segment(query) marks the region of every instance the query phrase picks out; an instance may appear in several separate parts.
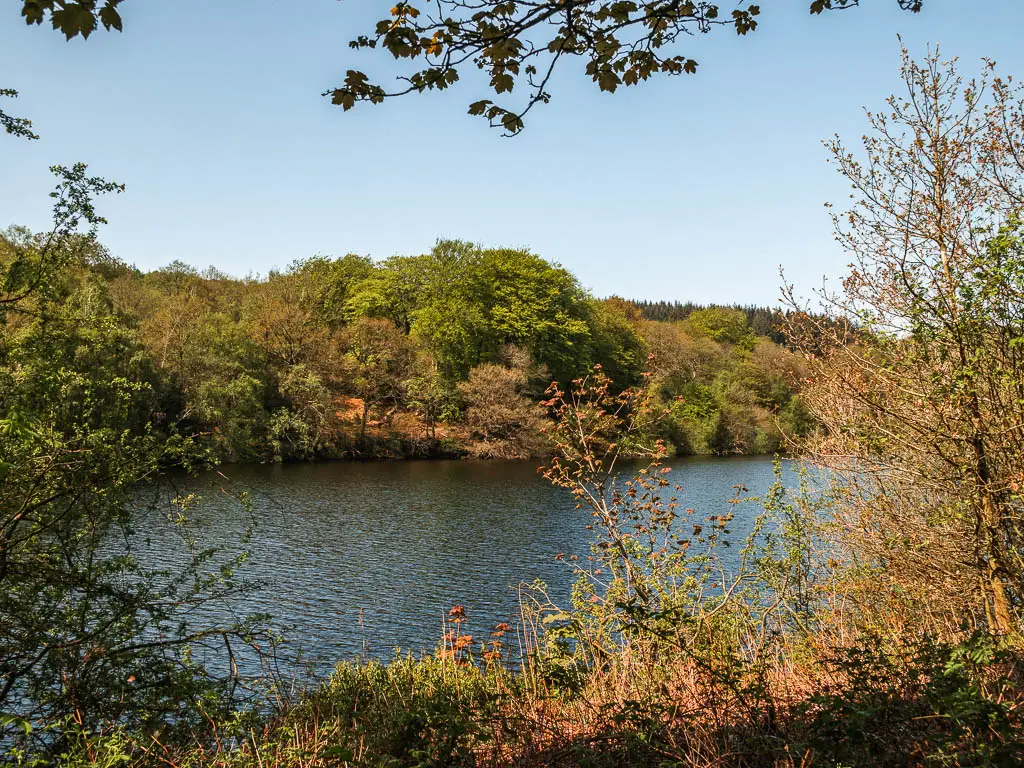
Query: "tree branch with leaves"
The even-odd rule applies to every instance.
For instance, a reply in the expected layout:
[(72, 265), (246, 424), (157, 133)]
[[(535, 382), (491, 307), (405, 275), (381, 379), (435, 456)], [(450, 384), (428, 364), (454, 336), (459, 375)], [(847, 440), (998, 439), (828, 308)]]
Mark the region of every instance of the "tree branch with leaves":
[[(472, 101), (468, 111), (512, 136), (524, 129), (524, 117), (536, 106), (552, 99), (551, 84), (555, 72), (573, 58), (584, 61), (585, 73), (602, 91), (613, 92), (622, 86), (634, 86), (658, 75), (694, 74), (699, 63), (679, 47), (682, 41), (723, 27), (744, 36), (758, 28), (761, 7), (744, 0), (727, 4), (693, 0), (399, 0), (371, 31), (355, 35), (348, 45), (354, 50), (380, 49), (413, 65), (413, 70), (400, 76), (394, 89), (372, 81), (362, 70), (349, 69), (342, 84), (323, 93), (346, 111), (363, 102), (373, 104), (414, 93), (449, 89), (461, 80), (466, 71), (482, 70), (495, 96), (523, 93), (517, 103), (498, 103), (489, 97)], [(119, 8), (124, 0), (22, 0), (22, 15), (28, 24), (49, 24), (68, 38), (87, 37), (100, 27), (121, 31), (122, 23)], [(811, 15), (857, 7), (860, 0), (813, 0), (808, 7)], [(901, 10), (920, 13), (925, 0), (895, 0)]]

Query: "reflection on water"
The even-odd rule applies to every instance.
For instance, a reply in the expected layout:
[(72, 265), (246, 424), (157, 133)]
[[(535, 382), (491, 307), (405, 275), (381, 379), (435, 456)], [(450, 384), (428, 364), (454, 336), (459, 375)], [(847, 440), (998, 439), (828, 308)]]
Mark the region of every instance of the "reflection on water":
[[(466, 629), (480, 637), (499, 621), (514, 623), (519, 614), (516, 585), (536, 579), (544, 580), (557, 600), (567, 599), (572, 581), (568, 563), (554, 559), (558, 553), (586, 555), (589, 539), (587, 511), (575, 509), (567, 491), (552, 486), (537, 473), (537, 462), (410, 461), (226, 467), (221, 470), (230, 482), (214, 474), (180, 483), (204, 497), (195, 517), (204, 524), (206, 541), (236, 547), (238, 534), (250, 522), (249, 513), (212, 484), (250, 493), (257, 529), (244, 576), (265, 581), (266, 588), (231, 608), (233, 613), (270, 612), (293, 646), (301, 647), (313, 659), (335, 661), (364, 653), (387, 657), (396, 646), (418, 652), (432, 649), (441, 634), (442, 618), (453, 604), (464, 604), (469, 620)], [(765, 457), (684, 459), (672, 461), (670, 481), (684, 486), (683, 507), (693, 507), (699, 517), (724, 513), (738, 483), (754, 494), (763, 493), (772, 480), (772, 460)], [(171, 556), (161, 506), (139, 512), (136, 528), (151, 539), (139, 552), (142, 559), (156, 566)], [(732, 528), (734, 541), (745, 535), (758, 507), (741, 505)]]

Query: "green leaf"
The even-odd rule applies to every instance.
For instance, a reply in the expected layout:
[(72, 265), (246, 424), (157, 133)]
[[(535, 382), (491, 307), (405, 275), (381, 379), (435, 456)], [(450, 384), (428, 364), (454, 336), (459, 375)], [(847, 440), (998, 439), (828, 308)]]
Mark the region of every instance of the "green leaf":
[(123, 31), (122, 20), (119, 14), (112, 5), (108, 3), (101, 10), (99, 14), (100, 20), (106, 29), (115, 29), (120, 32)]
[(494, 74), (491, 80), (491, 84), (496, 93), (512, 92), (514, 85), (514, 80), (512, 76), (505, 73)]

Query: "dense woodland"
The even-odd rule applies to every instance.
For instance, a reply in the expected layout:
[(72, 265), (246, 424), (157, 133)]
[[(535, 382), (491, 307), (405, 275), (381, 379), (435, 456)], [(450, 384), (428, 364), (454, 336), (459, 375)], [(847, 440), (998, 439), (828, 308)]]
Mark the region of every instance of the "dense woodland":
[[(651, 305), (591, 298), (571, 273), (527, 251), (485, 248), (458, 241), (441, 241), (428, 254), (375, 261), (358, 256), (308, 258), (263, 278), (234, 279), (211, 268), (202, 273), (180, 261), (148, 274), (127, 266), (96, 243), (81, 240), (62, 283), (60, 317), (18, 322), (22, 334), (38, 333), (37, 323), (70, 323), (108, 337), (82, 360), (109, 367), (150, 392), (152, 414), (134, 427), (197, 436), (216, 458), (232, 462), (388, 457), (458, 456), (520, 458), (547, 453), (543, 431), (549, 420), (539, 402), (552, 379), (566, 384), (599, 364), (620, 389), (638, 384), (650, 372), (659, 398), (671, 408), (671, 417), (660, 427), (676, 452), (688, 454), (774, 453), (811, 425), (795, 391), (803, 367), (797, 355), (776, 343), (781, 314), (775, 310), (688, 306), (682, 318), (649, 319)], [(42, 236), (11, 227), (0, 242), (6, 263), (40, 243)]]

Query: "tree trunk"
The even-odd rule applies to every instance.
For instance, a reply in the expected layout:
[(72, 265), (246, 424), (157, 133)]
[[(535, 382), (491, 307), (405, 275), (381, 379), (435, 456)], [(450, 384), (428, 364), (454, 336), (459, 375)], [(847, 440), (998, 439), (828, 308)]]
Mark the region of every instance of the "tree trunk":
[(982, 510), (986, 560), (982, 579), (986, 594), (986, 613), (991, 629), (1000, 634), (1010, 634), (1016, 628), (1004, 578), (1005, 571), (999, 537), (1000, 521), (998, 507), (987, 489), (982, 492)]

